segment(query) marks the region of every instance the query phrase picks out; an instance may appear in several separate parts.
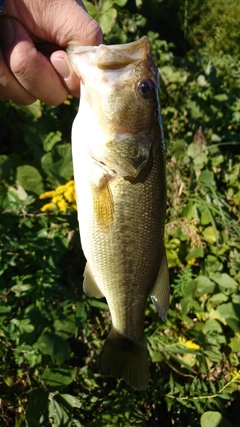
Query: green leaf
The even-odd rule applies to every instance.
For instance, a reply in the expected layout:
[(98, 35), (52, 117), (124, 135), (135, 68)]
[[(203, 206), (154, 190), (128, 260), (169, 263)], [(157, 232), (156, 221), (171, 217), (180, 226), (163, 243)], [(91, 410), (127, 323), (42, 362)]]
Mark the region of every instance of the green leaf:
[(27, 106), (21, 106), (23, 110), (24, 108), (26, 112), (30, 113), (33, 117), (37, 119), (41, 117), (42, 115), (42, 106), (40, 100), (36, 100), (35, 102)]
[(225, 418), (218, 412), (212, 411), (208, 411), (203, 414), (200, 419), (201, 427), (232, 427), (232, 423)]
[(34, 117), (36, 119), (40, 118), (42, 115), (42, 108), (40, 100), (36, 100), (35, 102), (29, 105), (25, 105), (15, 104), (13, 101), (12, 104), (16, 110), (20, 110), (29, 115)]
[(216, 154), (212, 156), (211, 159), (212, 166), (215, 167), (219, 166), (220, 164), (224, 162), (224, 156), (220, 154), (216, 155), (218, 154)]
[(48, 411), (48, 395), (49, 395), (48, 391), (40, 387), (31, 391), (28, 397), (27, 403), (26, 414), (26, 418), (28, 427), (38, 427), (42, 426), (42, 421), (40, 425), (40, 419), (46, 423), (47, 425)]
[(200, 185), (206, 186), (209, 187), (214, 187), (216, 186), (213, 173), (211, 171), (207, 170), (203, 170), (200, 175), (198, 179)]
[(34, 345), (34, 347), (38, 349), (44, 354), (53, 356), (59, 364), (60, 365), (70, 356), (71, 352), (71, 350), (67, 342), (60, 336), (56, 334), (52, 333), (45, 333), (40, 336), (38, 340)]
[(109, 311), (109, 308), (107, 304), (103, 302), (93, 299), (89, 299), (88, 301), (89, 305), (93, 306), (94, 307), (98, 308), (105, 311)]
[(232, 351), (237, 353), (240, 352), (240, 335), (236, 336), (238, 337), (234, 337), (230, 339), (230, 343), (229, 346), (232, 350)]
[(9, 156), (5, 155), (0, 155), (0, 182), (4, 181), (10, 178), (11, 170), (13, 166), (13, 164)]
[(72, 407), (79, 408), (83, 407), (82, 406), (82, 404), (79, 399), (74, 396), (67, 394), (60, 394), (59, 396), (61, 397), (62, 401), (64, 401), (69, 405)]
[(65, 340), (71, 337), (74, 337), (76, 331), (75, 316), (76, 315), (69, 315), (66, 319), (66, 316), (64, 319), (60, 318), (55, 320), (54, 324), (55, 332)]
[(216, 273), (210, 278), (213, 280), (219, 285), (220, 290), (224, 291), (228, 290), (232, 290), (233, 293), (237, 288), (238, 285), (236, 281), (230, 277), (227, 273), (218, 274)]
[(211, 245), (215, 244), (217, 240), (217, 238), (215, 230), (212, 226), (209, 226), (204, 229), (203, 234), (204, 240), (205, 240)]
[(204, 151), (204, 146), (203, 146), (198, 142), (194, 142), (190, 144), (189, 145), (187, 151), (187, 155), (191, 158), (193, 159), (194, 165), (196, 169), (202, 169), (207, 162), (208, 160), (206, 153)]
[(199, 275), (196, 279), (197, 285), (197, 291), (198, 295), (209, 294), (211, 294), (216, 286), (214, 282), (213, 282), (206, 276)]
[(195, 258), (203, 258), (204, 254), (204, 253), (203, 249), (199, 247), (194, 247), (196, 248), (191, 249), (189, 253), (188, 254), (185, 259), (188, 261), (189, 260)]
[(203, 329), (202, 327), (202, 332), (205, 334), (211, 333), (213, 331), (217, 331), (220, 335), (223, 332), (220, 324), (217, 320), (213, 319), (207, 319), (205, 323)]
[(79, 400), (72, 396), (67, 394), (55, 394), (57, 395), (50, 394), (49, 399), (49, 416), (51, 420), (51, 425), (54, 427), (69, 427), (72, 425), (72, 421), (73, 407), (81, 407)]
[(228, 99), (228, 97), (226, 93), (222, 93), (222, 94), (215, 95), (214, 98), (216, 100), (221, 102), (229, 100)]
[(218, 293), (214, 294), (210, 299), (209, 297), (209, 301), (213, 302), (215, 304), (220, 304), (227, 301), (228, 300), (228, 296), (227, 296), (223, 293)]
[(87, 11), (91, 17), (97, 21), (98, 21), (99, 16), (97, 8), (89, 1), (85, 0), (83, 0), (83, 2), (87, 10)]
[(101, 5), (101, 14), (103, 14), (109, 9), (113, 7), (114, 1), (115, 0), (104, 0)]
[(56, 131), (58, 132), (51, 132), (44, 138), (43, 143), (43, 148), (45, 152), (51, 151), (55, 144), (60, 141), (62, 140), (62, 135), (60, 131)]
[(121, 7), (125, 6), (128, 0), (114, 0), (114, 4), (116, 4)]
[(210, 223), (211, 221), (211, 216), (209, 214), (208, 210), (204, 210), (201, 215), (201, 223), (202, 225), (206, 225)]
[(236, 304), (229, 302), (231, 303), (222, 304), (217, 308), (217, 312), (219, 313), (222, 318), (226, 320), (228, 318), (236, 319), (239, 323), (240, 321), (240, 304)]
[(0, 315), (4, 315), (11, 312), (11, 308), (7, 306), (0, 305)]
[(70, 144), (61, 144), (63, 145), (58, 145), (54, 147), (52, 151), (48, 153), (43, 156), (41, 161), (42, 167), (46, 174), (53, 178), (58, 185), (66, 182), (64, 181), (71, 179), (73, 174), (72, 159), (72, 153)]
[[(25, 200), (29, 199), (28, 200), (33, 196), (28, 196), (27, 192), (24, 189), (20, 184), (21, 183), (17, 182), (15, 187), (10, 186), (8, 190), (9, 190), (8, 193), (9, 195), (13, 195), (13, 193), (17, 196), (19, 200), (27, 201)], [(33, 200), (35, 200), (34, 197)]]
[(45, 386), (56, 390), (63, 388), (72, 383), (76, 377), (77, 371), (76, 369), (68, 368), (61, 368), (55, 367), (57, 368), (51, 367), (53, 368), (46, 368), (43, 373), (41, 377), (42, 380)]
[(109, 34), (111, 30), (115, 20), (117, 16), (117, 12), (115, 8), (109, 8), (104, 14), (100, 16), (99, 23), (102, 29), (104, 34)]
[(12, 286), (11, 290), (14, 292), (17, 297), (23, 296), (26, 293), (32, 289), (32, 285), (30, 284), (26, 284), (20, 283), (22, 284), (19, 284)]
[(38, 195), (42, 193), (44, 189), (42, 177), (39, 172), (36, 168), (30, 165), (22, 165), (17, 167), (17, 174), (16, 178), (17, 180), (22, 186), (26, 191), (29, 191), (34, 193)]
[(22, 331), (26, 333), (30, 333), (34, 331), (34, 325), (31, 324), (31, 319), (22, 319), (19, 324), (19, 326)]
[(235, 318), (227, 317), (226, 320), (227, 325), (235, 332), (240, 333), (240, 320)]
[(218, 363), (222, 361), (222, 354), (218, 348), (218, 347), (212, 345), (211, 348), (211, 350), (207, 350), (204, 352), (209, 358), (212, 362)]
[(186, 153), (186, 147), (185, 142), (183, 139), (182, 141), (178, 141), (174, 144), (172, 148), (172, 152), (176, 159), (180, 159), (184, 157)]
[(186, 105), (189, 110), (190, 114), (194, 119), (198, 119), (202, 117), (203, 113), (200, 107), (197, 103), (196, 101), (190, 100)]

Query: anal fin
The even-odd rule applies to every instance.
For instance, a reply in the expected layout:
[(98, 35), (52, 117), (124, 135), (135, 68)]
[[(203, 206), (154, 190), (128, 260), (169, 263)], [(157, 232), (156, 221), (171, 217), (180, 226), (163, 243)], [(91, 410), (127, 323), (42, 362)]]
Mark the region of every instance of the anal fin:
[(86, 295), (90, 297), (100, 298), (104, 297), (95, 280), (88, 264), (87, 262), (84, 273), (83, 289)]
[(162, 320), (165, 321), (167, 316), (167, 313), (169, 306), (170, 284), (169, 286), (169, 273), (165, 251), (164, 252), (164, 253), (158, 274), (157, 278), (150, 294), (153, 303), (157, 309), (160, 315)]

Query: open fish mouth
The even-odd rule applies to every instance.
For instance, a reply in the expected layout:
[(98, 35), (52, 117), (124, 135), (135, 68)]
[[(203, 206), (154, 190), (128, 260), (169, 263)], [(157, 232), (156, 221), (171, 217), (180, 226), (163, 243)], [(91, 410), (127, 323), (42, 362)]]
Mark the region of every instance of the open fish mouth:
[(93, 55), (93, 61), (94, 65), (103, 70), (116, 69), (124, 67), (130, 64), (134, 61), (140, 61), (150, 54), (150, 50), (147, 36), (145, 36), (140, 39), (131, 43), (116, 45), (107, 46), (101, 43), (99, 46), (82, 46), (68, 45), (66, 50), (74, 66), (77, 54), (92, 53)]

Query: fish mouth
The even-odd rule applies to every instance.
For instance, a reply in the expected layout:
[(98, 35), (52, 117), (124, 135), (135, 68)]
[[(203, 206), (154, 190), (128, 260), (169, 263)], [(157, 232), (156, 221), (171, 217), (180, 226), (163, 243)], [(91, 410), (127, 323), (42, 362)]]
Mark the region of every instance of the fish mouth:
[(138, 62), (150, 54), (149, 40), (147, 36), (143, 36), (143, 37), (136, 41), (130, 43), (114, 45), (107, 45), (101, 44), (98, 46), (84, 46), (68, 45), (66, 50), (74, 69), (74, 56), (84, 54), (89, 52), (93, 53), (94, 57), (93, 61), (97, 67), (104, 70), (107, 69), (118, 69), (123, 67), (133, 62)]

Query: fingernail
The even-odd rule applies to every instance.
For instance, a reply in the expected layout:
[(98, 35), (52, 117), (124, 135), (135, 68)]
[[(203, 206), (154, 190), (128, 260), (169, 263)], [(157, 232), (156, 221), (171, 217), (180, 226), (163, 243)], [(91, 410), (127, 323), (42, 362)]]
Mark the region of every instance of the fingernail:
[(0, 34), (0, 38), (1, 44), (3, 48), (7, 48), (11, 46), (14, 40), (15, 36), (14, 28), (11, 20), (7, 18), (3, 17), (1, 17)]
[(52, 57), (51, 62), (53, 66), (57, 72), (62, 78), (66, 80), (67, 79), (70, 77), (70, 70), (67, 63), (61, 58), (53, 58)]

